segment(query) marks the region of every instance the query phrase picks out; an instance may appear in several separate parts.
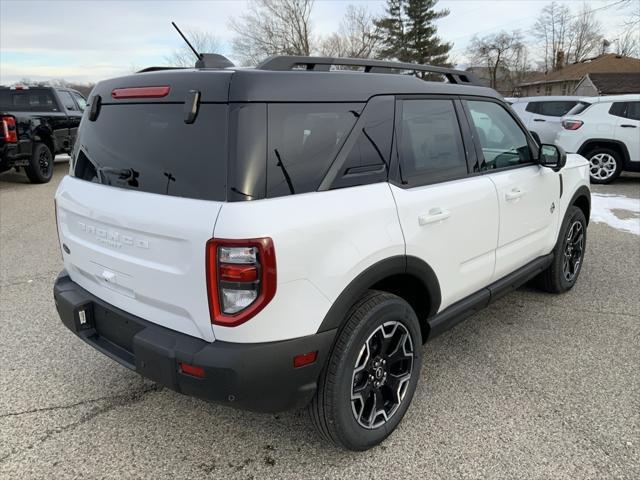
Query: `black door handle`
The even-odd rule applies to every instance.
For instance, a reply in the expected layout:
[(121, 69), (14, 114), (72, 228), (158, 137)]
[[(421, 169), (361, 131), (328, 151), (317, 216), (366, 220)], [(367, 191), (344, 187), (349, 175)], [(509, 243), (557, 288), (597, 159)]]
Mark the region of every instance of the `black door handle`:
[(634, 125), (628, 124), (622, 124), (621, 127), (626, 128), (638, 128)]
[(543, 119), (534, 119), (534, 122), (545, 122), (545, 120)]

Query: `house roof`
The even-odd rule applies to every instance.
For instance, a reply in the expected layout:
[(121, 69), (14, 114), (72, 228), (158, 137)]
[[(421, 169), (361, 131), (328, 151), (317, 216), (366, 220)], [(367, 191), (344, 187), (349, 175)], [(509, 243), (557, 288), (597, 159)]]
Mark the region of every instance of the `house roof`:
[(521, 84), (522, 86), (565, 81), (578, 81), (588, 74), (597, 73), (634, 73), (640, 76), (640, 59), (630, 57), (626, 57), (615, 54), (605, 54), (594, 58), (568, 65), (559, 70), (537, 75), (531, 78), (526, 82)]
[(589, 79), (593, 84), (600, 95), (624, 94), (631, 93), (640, 93), (640, 73), (591, 73), (587, 75)]

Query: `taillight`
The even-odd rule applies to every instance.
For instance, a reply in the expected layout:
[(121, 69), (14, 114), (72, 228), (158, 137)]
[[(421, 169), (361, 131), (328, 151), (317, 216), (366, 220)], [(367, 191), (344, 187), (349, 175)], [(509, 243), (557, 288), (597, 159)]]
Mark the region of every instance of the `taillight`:
[(206, 248), (206, 272), (211, 322), (216, 325), (231, 327), (244, 323), (264, 308), (275, 295), (277, 283), (275, 250), (271, 238), (257, 238), (259, 239), (237, 240), (215, 239), (208, 241)]
[(563, 128), (569, 130), (576, 130), (580, 128), (583, 124), (583, 122), (579, 120), (563, 120), (562, 123)]
[(15, 118), (11, 116), (2, 116), (2, 125), (4, 140), (9, 143), (14, 143), (18, 141), (17, 131), (16, 126)]

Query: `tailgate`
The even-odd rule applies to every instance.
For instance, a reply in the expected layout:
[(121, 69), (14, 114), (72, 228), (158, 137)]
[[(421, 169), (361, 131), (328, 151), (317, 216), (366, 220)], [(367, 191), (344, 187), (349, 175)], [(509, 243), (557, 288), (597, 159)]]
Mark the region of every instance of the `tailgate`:
[[(224, 101), (231, 72), (169, 71), (110, 80), (97, 85), (89, 100), (90, 105), (83, 118), (70, 164), (70, 176), (63, 179), (56, 194), (59, 235), (66, 269), (72, 280), (100, 299), (140, 318), (183, 333), (210, 341), (214, 339), (209, 312), (205, 267), (206, 242), (212, 237), (217, 216), (226, 195), (228, 106)], [(193, 90), (199, 91), (201, 100), (194, 122), (185, 120), (186, 100), (193, 98)], [(122, 99), (111, 92), (119, 89), (138, 94), (145, 85), (164, 94), (140, 98), (127, 96)], [(99, 95), (102, 100), (95, 116), (87, 114)]]
[(212, 341), (213, 335), (210, 321), (205, 274), (205, 244), (212, 236), (216, 218), (221, 206), (220, 202), (190, 199), (129, 191), (66, 177), (60, 184), (56, 197), (60, 241), (63, 245), (64, 265), (72, 280), (104, 301), (143, 319), (186, 334)]

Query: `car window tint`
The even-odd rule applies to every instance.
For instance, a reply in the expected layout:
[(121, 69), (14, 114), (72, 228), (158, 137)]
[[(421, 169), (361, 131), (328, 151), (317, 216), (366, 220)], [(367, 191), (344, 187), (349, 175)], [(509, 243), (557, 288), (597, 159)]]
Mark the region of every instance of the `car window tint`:
[(316, 191), (357, 119), (362, 109), (362, 104), (332, 103), (315, 104), (311, 103), (301, 104), (284, 104), (268, 104), (268, 152), (267, 175), (267, 197), (272, 197)]
[(526, 107), (525, 110), (532, 113), (538, 113), (541, 102), (529, 102)]
[(487, 170), (507, 167), (524, 163), (532, 162), (532, 157), (525, 133), (503, 107), (493, 102), (479, 101), (468, 101), (467, 105), (471, 114), (471, 119), (483, 152), (484, 160), (481, 165), (481, 170)]
[(575, 106), (568, 111), (566, 115), (578, 115), (580, 114), (590, 107), (592, 104), (587, 102), (581, 101), (579, 101)]
[(560, 117), (564, 115), (576, 105), (576, 101), (547, 101), (543, 102), (540, 102), (539, 114), (545, 116)]
[(609, 110), (609, 114), (620, 117), (625, 117), (625, 113), (627, 109), (627, 103), (625, 102), (613, 102), (610, 107)]
[(640, 120), (640, 102), (629, 102), (627, 108), (626, 117), (630, 119), (636, 120)]
[(403, 101), (399, 147), (403, 179), (408, 182), (410, 186), (442, 181), (465, 175), (468, 171), (461, 133), (453, 102), (449, 100), (420, 99)]
[(370, 100), (362, 114), (362, 119), (357, 123), (353, 134), (355, 142), (350, 141), (342, 148), (349, 150), (337, 176), (331, 185), (332, 189), (378, 182), (387, 180), (387, 174), (392, 142), (395, 101), (393, 97), (377, 97)]
[(59, 111), (57, 103), (50, 90), (39, 88), (29, 88), (31, 89), (18, 90), (4, 89), (0, 90), (0, 110), (11, 112), (12, 111), (28, 111), (51, 112), (55, 112)]
[(72, 111), (76, 111), (78, 109), (77, 108), (72, 97), (70, 93), (66, 91), (58, 91), (58, 95), (66, 110)]
[(72, 91), (72, 95), (76, 101), (77, 104), (80, 110), (80, 111), (84, 111), (86, 108), (86, 99), (80, 95)]

